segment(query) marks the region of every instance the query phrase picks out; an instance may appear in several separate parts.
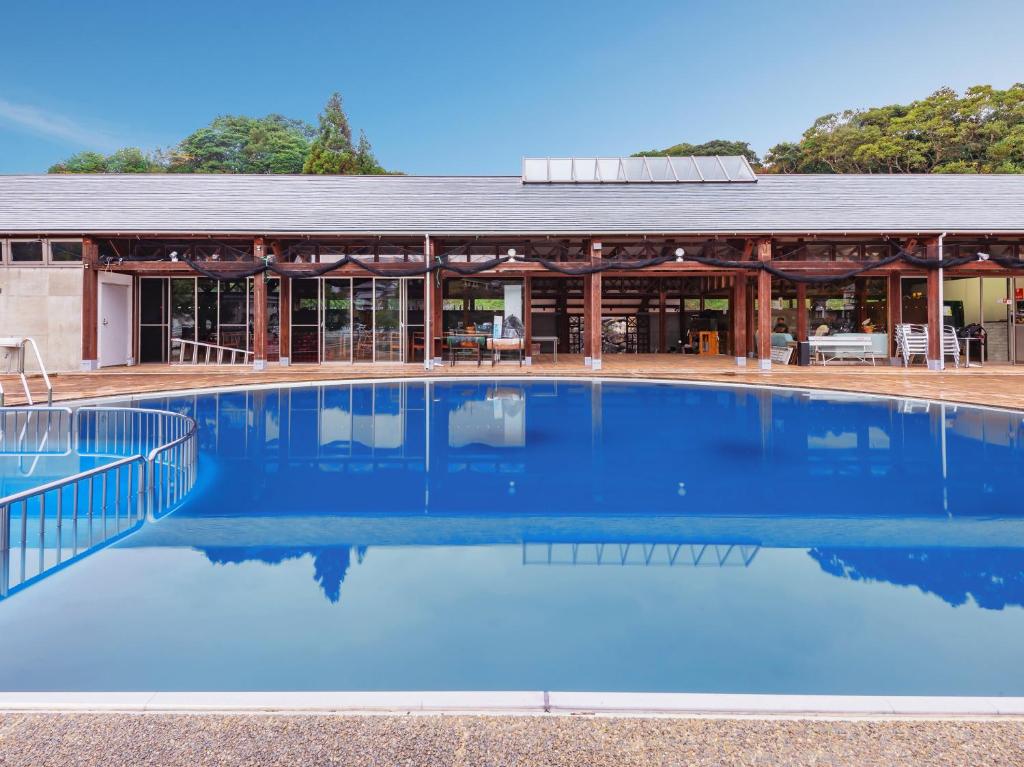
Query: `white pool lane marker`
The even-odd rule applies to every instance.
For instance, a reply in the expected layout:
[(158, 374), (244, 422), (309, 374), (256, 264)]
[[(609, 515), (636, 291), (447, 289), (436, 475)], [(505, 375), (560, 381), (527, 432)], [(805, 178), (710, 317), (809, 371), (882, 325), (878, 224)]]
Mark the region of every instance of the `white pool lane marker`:
[(0, 692), (0, 711), (77, 711), (167, 712), (398, 713), (589, 714), (596, 715), (718, 717), (985, 717), (1024, 716), (1024, 697), (851, 696), (669, 693), (613, 693), (541, 691), (507, 692), (438, 691), (434, 692), (64, 692)]

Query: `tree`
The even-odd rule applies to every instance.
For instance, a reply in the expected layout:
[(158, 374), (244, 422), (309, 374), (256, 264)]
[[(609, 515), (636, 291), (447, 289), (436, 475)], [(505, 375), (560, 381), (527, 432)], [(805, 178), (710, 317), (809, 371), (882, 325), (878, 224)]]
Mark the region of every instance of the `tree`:
[(711, 155), (730, 156), (744, 155), (751, 163), (757, 164), (759, 160), (756, 154), (747, 142), (734, 141), (717, 139), (700, 144), (681, 143), (661, 150), (656, 149), (639, 152), (632, 156), (707, 156)]
[(169, 171), (183, 173), (300, 173), (308, 151), (313, 128), (304, 122), (272, 114), (262, 118), (234, 115), (226, 115), (215, 118), (209, 125), (199, 129), (182, 140), (170, 153)]
[(353, 146), (352, 131), (339, 93), (335, 92), (331, 95), (319, 117), (319, 124), (308, 156), (303, 167), (303, 173), (312, 174), (363, 174), (370, 175), (387, 173), (377, 162), (365, 133), (361, 130), (358, 143)]
[(1016, 84), (1004, 91), (983, 84), (969, 88), (962, 95), (950, 88), (942, 88), (925, 98), (906, 105), (893, 105), (829, 114), (818, 118), (797, 143), (784, 142), (772, 147), (765, 156), (765, 171), (782, 173), (1024, 173), (1024, 84)]
[(48, 169), (48, 173), (145, 173), (162, 172), (164, 168), (159, 154), (150, 155), (135, 147), (129, 147), (118, 150), (110, 155), (106, 156), (96, 152), (87, 151), (78, 153)]

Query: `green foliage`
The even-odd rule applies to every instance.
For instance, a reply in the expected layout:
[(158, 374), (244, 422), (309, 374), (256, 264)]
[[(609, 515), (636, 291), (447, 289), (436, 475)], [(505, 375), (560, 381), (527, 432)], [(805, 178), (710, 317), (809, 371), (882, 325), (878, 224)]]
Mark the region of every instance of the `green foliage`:
[(904, 105), (893, 105), (829, 114), (818, 118), (797, 143), (783, 142), (771, 148), (764, 159), (765, 171), (780, 173), (1024, 173), (1024, 84), (1015, 84), (1005, 91), (982, 84), (968, 89), (961, 95), (951, 88), (940, 89), (927, 98)]
[(303, 174), (361, 174), (370, 175), (387, 173), (377, 162), (365, 133), (361, 131), (358, 143), (353, 147), (352, 131), (344, 111), (340, 94), (335, 92), (329, 99), (319, 118), (319, 124), (311, 147), (302, 169)]
[(257, 118), (241, 115), (222, 115), (192, 133), (171, 149), (147, 154), (136, 148), (124, 148), (108, 156), (94, 152), (81, 152), (49, 168), (49, 173), (140, 173), (149, 172), (287, 174), (292, 173), (343, 174), (382, 174), (387, 172), (376, 160), (369, 141), (362, 131), (355, 145), (340, 95), (336, 93), (329, 98), (316, 129), (304, 121), (291, 119), (278, 114)]
[(169, 168), (170, 172), (197, 173), (300, 173), (308, 151), (312, 128), (307, 123), (272, 114), (262, 118), (234, 115), (221, 116), (183, 139), (170, 153)]
[(48, 168), (48, 173), (143, 173), (162, 172), (164, 168), (158, 155), (147, 155), (137, 148), (131, 147), (119, 150), (108, 156), (95, 152), (87, 151), (78, 153), (59, 163)]
[(758, 163), (759, 159), (747, 142), (733, 141), (717, 139), (696, 145), (687, 143), (681, 143), (662, 150), (651, 150), (639, 152), (632, 156), (638, 157), (643, 156), (704, 156), (713, 155), (730, 156), (743, 155), (752, 163)]

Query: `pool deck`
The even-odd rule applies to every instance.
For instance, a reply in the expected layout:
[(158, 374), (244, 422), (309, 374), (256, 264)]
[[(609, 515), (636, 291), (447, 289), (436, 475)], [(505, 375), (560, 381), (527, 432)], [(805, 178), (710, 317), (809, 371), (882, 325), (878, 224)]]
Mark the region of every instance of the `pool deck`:
[(0, 713), (0, 766), (31, 767), (94, 765), (116, 766), (295, 765), (427, 765), (439, 767), (468, 765), (626, 767), (645, 765), (814, 765), (872, 767), (985, 765), (992, 767), (1024, 764), (1024, 720), (872, 719), (799, 719), (620, 717), (556, 715), (347, 715), (131, 713)]
[[(128, 368), (112, 368), (90, 373), (66, 373), (52, 376), (55, 401), (99, 398), (132, 394), (263, 384), (430, 377), (597, 377), (613, 379), (655, 379), (821, 389), (1024, 409), (1024, 366), (994, 364), (932, 372), (920, 366), (906, 368), (883, 365), (776, 366), (770, 371), (760, 371), (754, 359), (745, 367), (738, 367), (731, 357), (683, 357), (676, 355), (612, 355), (605, 358), (602, 370), (593, 372), (578, 356), (561, 355), (557, 364), (548, 356), (536, 357), (532, 366), (503, 363), (496, 366), (462, 362), (425, 371), (421, 364), (389, 365), (298, 365), (283, 367), (271, 362), (266, 370), (258, 372), (243, 366), (184, 366), (146, 365)], [(22, 404), (25, 398), (15, 378), (0, 377), (9, 405)], [(33, 392), (40, 389), (38, 379), (33, 384)]]

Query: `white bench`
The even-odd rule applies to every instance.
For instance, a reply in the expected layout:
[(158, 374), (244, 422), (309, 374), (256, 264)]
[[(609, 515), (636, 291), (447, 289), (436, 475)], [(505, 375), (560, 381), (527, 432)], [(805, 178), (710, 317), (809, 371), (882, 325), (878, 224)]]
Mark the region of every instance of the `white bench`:
[(808, 339), (811, 350), (815, 358), (825, 365), (829, 362), (844, 359), (851, 359), (867, 363), (870, 359), (871, 365), (875, 364), (872, 339), (868, 336), (859, 337), (850, 335), (841, 337), (825, 336), (813, 336)]

